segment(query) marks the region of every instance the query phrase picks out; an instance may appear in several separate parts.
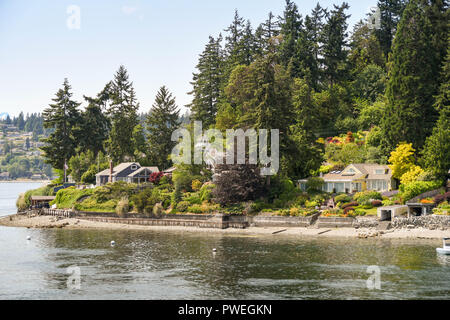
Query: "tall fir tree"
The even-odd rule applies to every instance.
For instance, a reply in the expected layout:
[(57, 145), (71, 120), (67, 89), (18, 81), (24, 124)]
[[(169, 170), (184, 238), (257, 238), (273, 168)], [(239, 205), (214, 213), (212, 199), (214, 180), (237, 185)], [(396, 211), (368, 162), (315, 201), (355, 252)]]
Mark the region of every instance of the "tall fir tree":
[(255, 32), (256, 54), (259, 56), (266, 54), (271, 44), (273, 38), (279, 36), (279, 22), (275, 18), (272, 12), (269, 12), (268, 19), (267, 17), (266, 21), (260, 24)]
[(55, 131), (47, 138), (42, 140), (45, 144), (41, 149), (44, 151), (44, 156), (46, 159), (46, 163), (50, 164), (56, 169), (64, 170), (64, 165), (75, 153), (75, 149), (77, 146), (77, 142), (75, 134), (80, 117), (80, 113), (78, 109), (80, 104), (72, 99), (71, 87), (67, 79), (65, 79), (62, 88), (58, 90), (52, 104), (43, 111), (44, 127)]
[(172, 132), (180, 126), (179, 115), (179, 111), (174, 98), (167, 88), (163, 85), (159, 90), (156, 96), (155, 101), (146, 121), (148, 134), (149, 152), (149, 160), (152, 165), (157, 165), (161, 171), (168, 168), (171, 166), (172, 162), (169, 157), (176, 143), (171, 140)]
[(392, 42), (397, 30), (397, 26), (400, 20), (406, 5), (407, 0), (379, 0), (377, 5), (380, 14), (379, 19), (380, 19), (379, 24), (380, 22), (379, 28), (376, 33), (386, 61), (388, 60), (389, 53), (391, 52)]
[[(422, 154), (422, 161), (425, 168), (439, 178), (444, 180), (448, 175), (448, 171), (450, 167), (450, 46), (448, 46), (446, 60), (442, 70), (443, 81), (440, 86), (439, 94), (436, 98), (435, 106), (439, 113), (439, 117), (435, 127), (433, 128), (432, 135), (427, 138), (425, 144)], [(448, 44), (450, 44), (450, 36), (448, 39)]]
[(127, 158), (134, 158), (134, 147), (131, 142), (133, 137), (133, 131), (136, 125), (138, 125), (138, 113), (139, 105), (136, 98), (132, 82), (130, 82), (128, 73), (124, 66), (120, 66), (111, 84), (111, 90), (110, 94), (111, 100), (108, 111), (111, 121), (111, 127), (110, 136), (108, 140), (108, 153), (115, 163), (124, 161)]
[(286, 0), (286, 5), (282, 17), (279, 17), (280, 31), (282, 38), (282, 42), (279, 48), (279, 55), (281, 64), (286, 68), (289, 68), (291, 76), (296, 77), (300, 77), (300, 58), (297, 54), (297, 42), (302, 32), (303, 22), (301, 15), (299, 14), (297, 5), (292, 0)]
[(193, 74), (193, 80), (190, 84), (194, 87), (189, 94), (193, 95), (192, 103), (188, 105), (191, 111), (193, 120), (202, 121), (205, 128), (215, 123), (215, 119), (217, 111), (217, 106), (221, 92), (223, 72), (223, 54), (221, 46), (222, 37), (220, 36), (216, 39), (210, 36), (209, 41), (199, 59), (197, 66), (196, 67), (198, 72)]
[[(440, 72), (444, 57), (441, 48), (445, 46), (442, 42), (446, 43), (448, 27), (444, 25), (445, 31), (437, 30), (444, 26), (436, 21), (442, 21), (444, 17), (448, 17), (448, 13), (444, 7), (437, 6), (435, 0), (433, 4), (420, 0), (411, 0), (406, 7), (398, 27), (389, 64), (389, 79), (386, 92), (388, 103), (382, 123), (384, 138), (384, 146), (386, 153), (393, 149), (402, 141), (412, 142), (416, 149), (422, 148), (426, 137), (430, 135), (438, 115), (437, 110), (433, 107), (442, 77)], [(435, 38), (435, 34), (441, 35), (440, 39)]]
[(297, 57), (299, 57), (299, 71), (297, 76), (306, 79), (308, 83), (314, 90), (318, 91), (320, 86), (321, 78), (321, 73), (319, 60), (321, 36), (323, 27), (323, 18), (326, 14), (326, 11), (318, 3), (312, 11), (311, 16), (307, 15), (305, 18), (304, 29), (301, 33), (297, 43)]
[(334, 5), (334, 7), (327, 16), (327, 21), (323, 28), (322, 37), (323, 44), (321, 49), (323, 66), (324, 80), (327, 84), (332, 86), (335, 84), (348, 79), (348, 63), (347, 58), (348, 54), (347, 33), (348, 22), (347, 21), (350, 16), (345, 14), (345, 11), (349, 9), (349, 5), (345, 2), (340, 6)]
[(84, 100), (89, 104), (81, 115), (81, 120), (78, 133), (79, 147), (81, 152), (91, 151), (96, 157), (99, 152), (104, 153), (104, 145), (109, 136), (110, 124), (108, 117), (103, 113), (102, 108), (104, 101), (102, 101), (101, 93), (95, 98), (84, 96)]

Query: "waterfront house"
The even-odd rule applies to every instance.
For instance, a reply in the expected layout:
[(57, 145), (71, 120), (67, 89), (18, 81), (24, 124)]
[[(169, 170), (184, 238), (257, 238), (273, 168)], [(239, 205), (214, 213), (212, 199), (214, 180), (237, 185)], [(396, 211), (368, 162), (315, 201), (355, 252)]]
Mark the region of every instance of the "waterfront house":
[(156, 167), (143, 167), (137, 162), (125, 162), (127, 163), (122, 163), (112, 168), (112, 163), (109, 169), (106, 169), (100, 172), (96, 176), (96, 185), (103, 185), (109, 182), (113, 182), (122, 181), (130, 183), (138, 183), (136, 184), (147, 182), (153, 172), (159, 172), (159, 169)]
[[(392, 170), (387, 165), (371, 164), (351, 164), (342, 170), (335, 170), (321, 176), (325, 182), (322, 188), (323, 191), (333, 193), (354, 193), (369, 190), (384, 192), (392, 190), (396, 188), (395, 181), (392, 176)], [(306, 190), (307, 179), (302, 179), (298, 181), (298, 185), (301, 190)]]

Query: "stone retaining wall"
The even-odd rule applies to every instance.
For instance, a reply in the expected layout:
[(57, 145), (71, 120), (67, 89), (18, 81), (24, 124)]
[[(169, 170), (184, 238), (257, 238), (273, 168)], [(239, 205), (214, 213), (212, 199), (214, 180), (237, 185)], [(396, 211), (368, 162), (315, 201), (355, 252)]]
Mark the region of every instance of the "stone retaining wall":
[(259, 227), (307, 227), (311, 225), (316, 221), (319, 214), (316, 214), (311, 216), (305, 217), (295, 217), (273, 216), (268, 216), (260, 215), (252, 217), (249, 219), (252, 226)]
[(405, 218), (401, 217), (394, 218), (392, 222), (392, 227), (397, 229), (408, 228), (416, 228), (420, 227), (432, 230), (441, 229), (447, 230), (450, 229), (450, 216), (429, 215), (427, 216), (422, 216)]
[(319, 214), (316, 214), (309, 217), (294, 217), (272, 216), (261, 215), (257, 216), (229, 215), (220, 213), (215, 215), (211, 214), (206, 215), (196, 214), (173, 214), (175, 215), (166, 214), (159, 216), (136, 214), (126, 214), (119, 216), (113, 212), (82, 212), (53, 209), (44, 209), (40, 211), (40, 215), (47, 215), (76, 218), (92, 221), (141, 225), (166, 226), (193, 226), (203, 228), (218, 228), (222, 229), (229, 228), (234, 228), (243, 229), (249, 227), (250, 225), (258, 227), (307, 227), (311, 225), (316, 221)]
[(325, 217), (319, 216), (317, 224), (318, 228), (331, 228), (348, 227), (352, 227), (355, 219), (351, 217)]
[(362, 216), (364, 217), (355, 217), (354, 221), (353, 222), (353, 227), (358, 229), (359, 228), (373, 228), (378, 226), (379, 224), (377, 217), (366, 217)]

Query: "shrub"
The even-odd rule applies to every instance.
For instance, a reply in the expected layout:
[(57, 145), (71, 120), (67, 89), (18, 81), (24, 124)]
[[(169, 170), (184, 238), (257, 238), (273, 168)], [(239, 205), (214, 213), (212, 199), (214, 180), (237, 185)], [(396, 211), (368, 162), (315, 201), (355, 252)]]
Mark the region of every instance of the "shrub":
[(149, 181), (154, 184), (157, 185), (161, 182), (160, 181), (164, 175), (163, 172), (152, 172), (149, 178)]
[(352, 199), (349, 195), (345, 194), (341, 194), (339, 195), (334, 198), (335, 202), (339, 202), (346, 203), (351, 201)]
[(191, 205), (198, 204), (200, 205), (202, 202), (200, 196), (196, 193), (194, 193), (185, 198), (184, 201), (186, 201), (190, 203)]
[(385, 199), (387, 200), (383, 200), (382, 203), (383, 206), (389, 206), (394, 205), (394, 201), (389, 199)]
[(450, 201), (450, 192), (446, 192), (448, 193), (436, 195), (434, 198), (434, 202), (437, 204), (439, 204), (445, 201)]
[(362, 210), (363, 209), (356, 208), (354, 212), (354, 215), (357, 216), (364, 216), (366, 215), (366, 211)]
[(379, 200), (373, 200), (371, 203), (372, 206), (375, 207), (379, 207), (383, 205), (383, 202)]
[(182, 201), (178, 203), (176, 209), (178, 210), (176, 211), (182, 212), (186, 212), (190, 205), (191, 204), (187, 201)]
[(165, 175), (160, 179), (159, 184), (162, 185), (168, 185), (172, 184), (172, 180), (169, 176)]
[(161, 202), (161, 195), (159, 190), (155, 188), (151, 189), (152, 188), (147, 188), (135, 195), (131, 198), (131, 200), (139, 213), (144, 213), (148, 214), (151, 213), (155, 204)]
[(204, 212), (203, 211), (200, 205), (195, 205), (188, 207), (187, 212), (196, 214), (200, 214)]
[(343, 212), (345, 213), (343, 214), (347, 214), (351, 211), (355, 211), (355, 208), (350, 206), (348, 207), (346, 207)]
[(196, 179), (197, 180), (193, 180), (191, 186), (193, 191), (198, 191), (200, 190), (202, 186), (202, 182)]
[(25, 193), (21, 193), (18, 198), (16, 202), (16, 206), (18, 210), (19, 211), (23, 211), (27, 209), (28, 207), (25, 200)]
[(401, 196), (404, 201), (407, 201), (423, 193), (437, 189), (443, 185), (440, 181), (416, 181), (402, 186), (400, 186), (400, 190)]
[(205, 184), (200, 188), (199, 193), (200, 198), (201, 202), (208, 201), (210, 201), (212, 198), (212, 191), (215, 187), (215, 185), (210, 183), (209, 184)]
[(116, 213), (121, 217), (128, 213), (129, 207), (129, 202), (128, 198), (123, 197), (118, 203), (115, 209)]
[(359, 192), (354, 195), (353, 199), (357, 202), (361, 204), (372, 200), (382, 200), (382, 197), (380, 193), (376, 191), (372, 191), (368, 190), (367, 191)]
[(163, 206), (159, 203), (158, 203), (156, 204), (155, 204), (152, 211), (155, 216), (159, 216), (163, 214), (164, 210)]
[(324, 184), (325, 183), (323, 179), (318, 177), (313, 177), (309, 179), (308, 180), (306, 184), (306, 189), (308, 193), (317, 193), (322, 191), (322, 187)]
[(348, 207), (353, 207), (358, 206), (358, 203), (355, 201), (348, 203), (342, 205), (341, 208), (342, 209), (344, 209)]
[(307, 200), (308, 200), (308, 196), (306, 195), (300, 195), (296, 197), (294, 201), (294, 205), (299, 206), (304, 206)]
[(309, 201), (308, 199), (305, 203), (305, 207), (308, 208), (316, 208), (314, 207), (318, 206), (318, 202), (314, 201)]

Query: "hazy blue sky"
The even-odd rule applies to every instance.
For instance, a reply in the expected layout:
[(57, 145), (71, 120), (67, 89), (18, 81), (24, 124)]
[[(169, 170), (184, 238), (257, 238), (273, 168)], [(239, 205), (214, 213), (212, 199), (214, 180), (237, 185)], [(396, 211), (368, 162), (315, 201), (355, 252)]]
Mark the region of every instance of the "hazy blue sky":
[[(75, 99), (82, 102), (82, 95), (94, 96), (108, 82), (121, 64), (125, 65), (134, 84), (142, 111), (149, 111), (159, 86), (166, 85), (173, 92), (180, 107), (189, 103), (191, 98), (187, 93), (191, 90), (190, 84), (198, 56), (202, 51), (210, 35), (216, 36), (231, 23), (236, 8), (243, 17), (250, 20), (254, 26), (265, 20), (269, 10), (276, 15), (282, 14), (285, 0), (253, 0), (249, 1), (227, 0), (197, 0), (193, 1), (171, 0), (128, 1), (102, 0), (57, 0), (0, 0), (0, 111), (16, 115), (22, 110), (26, 112), (40, 112), (49, 104), (66, 76), (72, 86)], [(371, 7), (376, 5), (377, 0), (349, 0), (350, 25), (364, 17)], [(70, 14), (66, 11), (71, 4), (80, 7), (80, 29), (71, 29), (66, 25)], [(296, 0), (301, 14), (308, 14), (318, 1)], [(333, 3), (342, 3), (335, 1), (319, 1), (323, 7), (331, 7)]]

